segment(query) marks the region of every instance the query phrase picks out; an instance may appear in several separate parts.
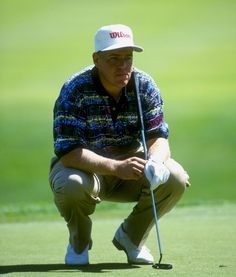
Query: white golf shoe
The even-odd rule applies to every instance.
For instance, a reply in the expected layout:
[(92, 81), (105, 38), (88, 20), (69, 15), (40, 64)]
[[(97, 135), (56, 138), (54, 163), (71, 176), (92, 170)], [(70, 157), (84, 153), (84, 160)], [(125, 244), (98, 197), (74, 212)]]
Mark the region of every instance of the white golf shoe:
[(132, 243), (127, 235), (124, 231), (121, 225), (116, 232), (112, 242), (113, 242), (114, 246), (119, 250), (123, 250), (126, 253), (127, 257), (128, 263), (133, 264), (153, 264), (154, 262), (153, 256), (150, 253), (150, 251), (145, 245), (138, 247)]
[(76, 253), (70, 243), (69, 243), (67, 248), (67, 252), (65, 256), (65, 264), (70, 265), (88, 265), (89, 263), (89, 259), (88, 252), (89, 246), (86, 247), (82, 253)]

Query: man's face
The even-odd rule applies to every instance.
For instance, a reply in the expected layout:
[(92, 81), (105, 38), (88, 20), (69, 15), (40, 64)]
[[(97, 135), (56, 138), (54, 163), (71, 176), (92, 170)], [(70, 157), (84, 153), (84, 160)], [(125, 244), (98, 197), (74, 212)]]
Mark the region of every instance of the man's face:
[(127, 85), (131, 77), (133, 60), (133, 48), (122, 48), (115, 50), (94, 53), (93, 58), (95, 64), (98, 69), (101, 82), (107, 91), (111, 93), (117, 93), (121, 91), (121, 89)]

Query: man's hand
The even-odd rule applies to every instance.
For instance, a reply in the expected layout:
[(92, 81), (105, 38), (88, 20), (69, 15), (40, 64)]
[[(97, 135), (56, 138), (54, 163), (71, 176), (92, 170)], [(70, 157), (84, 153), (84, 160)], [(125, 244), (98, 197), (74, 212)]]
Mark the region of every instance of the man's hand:
[(132, 157), (127, 159), (119, 161), (115, 161), (116, 173), (115, 175), (121, 179), (128, 180), (136, 180), (140, 179), (143, 175), (146, 162), (145, 160), (138, 157)]
[(170, 175), (170, 173), (168, 169), (164, 164), (160, 162), (156, 162), (152, 160), (148, 160), (145, 166), (144, 171), (145, 174), (150, 184), (150, 188), (151, 190), (155, 190), (158, 186), (165, 183), (168, 179)]

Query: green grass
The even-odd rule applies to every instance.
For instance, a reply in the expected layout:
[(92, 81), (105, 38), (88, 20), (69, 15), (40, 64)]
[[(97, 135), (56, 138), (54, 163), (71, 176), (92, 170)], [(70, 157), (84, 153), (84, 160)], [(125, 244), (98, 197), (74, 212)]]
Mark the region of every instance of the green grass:
[[(232, 0), (168, 1), (137, 0), (112, 2), (107, 0), (97, 1), (59, 1), (1, 0), (0, 5), (1, 18), (0, 23), (0, 60), (1, 64), (0, 81), (1, 100), (0, 105), (0, 152), (1, 156), (0, 163), (0, 209), (6, 218), (13, 211), (16, 217), (28, 212), (46, 214), (52, 209), (52, 197), (47, 180), (49, 161), (53, 153), (52, 132), (52, 110), (54, 102), (64, 81), (72, 74), (92, 62), (93, 40), (94, 32), (102, 25), (119, 22), (130, 25), (134, 31), (136, 43), (146, 48), (144, 53), (135, 55), (135, 65), (151, 74), (161, 89), (165, 104), (165, 115), (170, 127), (170, 141), (173, 157), (182, 163), (190, 174), (192, 187), (178, 205), (197, 205), (201, 204), (234, 203), (236, 199), (235, 172), (235, 125), (236, 77), (235, 64), (236, 34), (235, 30), (236, 20), (235, 12), (236, 2)], [(111, 208), (104, 203), (104, 209)]]
[[(115, 214), (109, 218), (101, 212), (93, 216), (93, 230), (92, 235), (94, 242), (90, 255), (90, 265), (83, 268), (68, 268), (63, 265), (64, 255), (68, 237), (67, 229), (63, 221), (16, 223), (8, 223), (0, 224), (0, 246), (1, 250), (0, 263), (0, 272), (5, 273), (9, 276), (42, 276), (63, 276), (67, 274), (71, 276), (101, 276), (101, 272), (108, 276), (168, 276), (193, 277), (225, 276), (230, 277), (236, 274), (236, 258), (235, 254), (236, 236), (235, 205), (228, 205), (224, 206), (210, 206), (178, 208), (161, 220), (159, 224), (164, 255), (163, 263), (173, 263), (173, 269), (169, 271), (157, 271), (148, 266), (127, 266), (125, 253), (115, 250), (111, 242), (116, 229), (128, 211), (124, 211), (120, 214)], [(153, 229), (147, 243), (157, 262), (159, 257), (155, 231)]]

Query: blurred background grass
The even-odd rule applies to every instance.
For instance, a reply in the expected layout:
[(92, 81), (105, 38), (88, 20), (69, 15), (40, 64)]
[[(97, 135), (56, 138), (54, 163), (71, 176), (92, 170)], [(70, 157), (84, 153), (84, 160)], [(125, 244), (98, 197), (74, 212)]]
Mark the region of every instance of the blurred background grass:
[[(181, 1), (123, 0), (118, 1), (52, 0), (31, 1), (27, 0), (0, 0), (0, 35), (1, 39), (0, 62), (0, 88), (1, 92), (0, 111), (0, 155), (0, 211), (5, 219), (24, 214), (50, 214), (55, 212), (48, 183), (48, 175), (49, 161), (53, 153), (52, 128), (52, 111), (55, 100), (64, 81), (73, 73), (92, 63), (93, 37), (96, 30), (104, 24), (121, 23), (131, 26), (134, 32), (136, 43), (146, 48), (144, 53), (135, 55), (135, 66), (151, 74), (160, 87), (165, 104), (165, 115), (171, 131), (170, 140), (173, 157), (182, 163), (190, 173), (192, 186), (178, 205), (192, 205), (236, 202), (236, 186), (235, 182), (236, 172), (236, 125), (235, 121), (236, 85), (236, 2), (232, 0)], [(103, 204), (98, 209), (123, 208), (118, 204)]]

